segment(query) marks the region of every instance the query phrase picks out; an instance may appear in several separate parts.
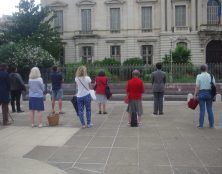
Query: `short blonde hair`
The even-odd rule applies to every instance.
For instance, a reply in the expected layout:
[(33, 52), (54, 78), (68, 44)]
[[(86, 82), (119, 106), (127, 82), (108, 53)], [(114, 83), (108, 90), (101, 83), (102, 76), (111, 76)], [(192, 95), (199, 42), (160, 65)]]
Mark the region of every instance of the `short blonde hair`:
[(35, 79), (41, 77), (41, 75), (40, 71), (38, 67), (33, 67), (30, 72), (29, 77), (29, 79)]
[(76, 77), (83, 77), (87, 76), (87, 70), (86, 66), (79, 66), (76, 72)]

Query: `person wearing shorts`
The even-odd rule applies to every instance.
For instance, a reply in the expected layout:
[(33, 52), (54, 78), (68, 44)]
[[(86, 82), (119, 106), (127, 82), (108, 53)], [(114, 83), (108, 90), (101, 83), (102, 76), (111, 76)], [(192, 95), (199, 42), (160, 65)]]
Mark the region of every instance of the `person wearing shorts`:
[(55, 110), (55, 102), (58, 101), (59, 109), (59, 114), (64, 114), (64, 112), (62, 112), (62, 106), (63, 92), (62, 85), (63, 81), (62, 74), (58, 71), (58, 67), (57, 66), (53, 66), (52, 70), (54, 71), (51, 74), (52, 90), (52, 111), (54, 114)]

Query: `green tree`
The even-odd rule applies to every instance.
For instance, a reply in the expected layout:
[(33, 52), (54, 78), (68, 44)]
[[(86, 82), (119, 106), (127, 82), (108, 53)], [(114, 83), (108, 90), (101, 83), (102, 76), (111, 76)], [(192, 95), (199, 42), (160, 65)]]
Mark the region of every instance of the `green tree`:
[[(186, 48), (182, 46), (178, 46), (175, 48), (176, 49), (172, 51), (172, 59), (173, 63), (191, 63), (191, 50)], [(170, 52), (169, 54), (165, 54), (164, 58), (163, 59), (164, 63), (170, 63), (171, 59), (171, 57)]]
[(2, 41), (0, 42), (13, 42), (26, 41), (41, 47), (47, 51), (54, 57), (58, 59), (59, 59), (60, 50), (62, 46), (60, 35), (50, 24), (50, 23), (54, 18), (56, 16), (51, 16), (52, 11), (49, 8), (45, 7), (40, 7), (39, 5), (35, 5), (35, 0), (20, 0), (19, 4), (17, 7), (19, 11), (18, 12), (13, 14), (12, 18), (12, 22), (6, 25), (1, 39)]
[(7, 63), (10, 65), (15, 65), (20, 69), (30, 69), (35, 66), (37, 66), (41, 68), (47, 68), (52, 66), (55, 62), (54, 58), (45, 50), (40, 47), (36, 47), (36, 45), (32, 45), (29, 43), (25, 42), (21, 43), (22, 42), (15, 44), (13, 47), (12, 57), (8, 58), (6, 63)]

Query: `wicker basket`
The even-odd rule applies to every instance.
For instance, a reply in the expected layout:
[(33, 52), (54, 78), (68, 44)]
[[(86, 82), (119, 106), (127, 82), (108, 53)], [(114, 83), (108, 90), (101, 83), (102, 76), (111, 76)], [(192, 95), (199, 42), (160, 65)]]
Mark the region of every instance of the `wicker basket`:
[(52, 113), (46, 118), (48, 118), (48, 122), (49, 126), (55, 126), (59, 124), (59, 114), (57, 113)]

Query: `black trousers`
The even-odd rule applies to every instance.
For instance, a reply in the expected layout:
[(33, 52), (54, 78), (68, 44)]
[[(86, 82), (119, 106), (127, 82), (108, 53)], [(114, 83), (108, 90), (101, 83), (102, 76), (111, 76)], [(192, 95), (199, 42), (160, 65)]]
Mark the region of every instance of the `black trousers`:
[(8, 121), (8, 113), (9, 115), (8, 103), (1, 103), (0, 101), (0, 104), (2, 107), (3, 123), (3, 125), (7, 125)]
[(158, 114), (158, 110), (160, 115), (160, 113), (163, 113), (163, 100), (164, 92), (156, 92), (152, 93), (154, 94), (154, 113), (157, 114)]
[(17, 111), (21, 111), (20, 104), (20, 99), (22, 91), (20, 90), (15, 90), (11, 91), (11, 103), (12, 111), (15, 112), (16, 111), (15, 108), (15, 102), (16, 100), (16, 105)]

